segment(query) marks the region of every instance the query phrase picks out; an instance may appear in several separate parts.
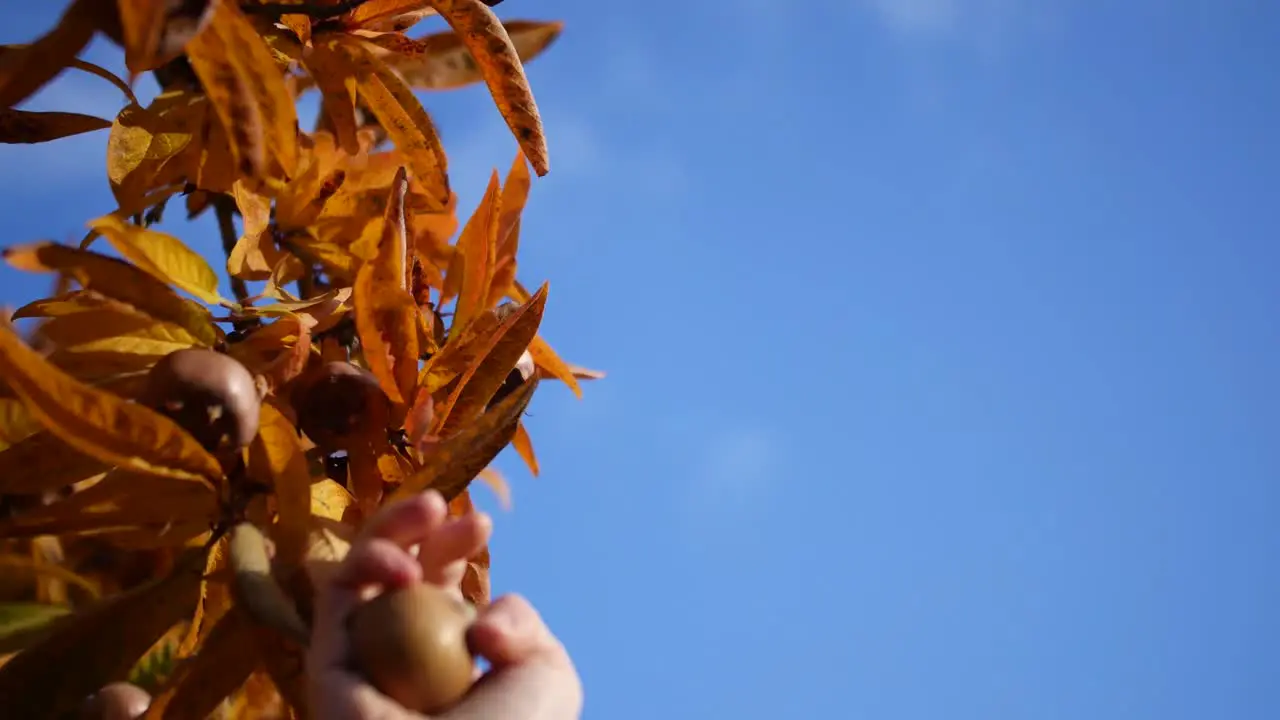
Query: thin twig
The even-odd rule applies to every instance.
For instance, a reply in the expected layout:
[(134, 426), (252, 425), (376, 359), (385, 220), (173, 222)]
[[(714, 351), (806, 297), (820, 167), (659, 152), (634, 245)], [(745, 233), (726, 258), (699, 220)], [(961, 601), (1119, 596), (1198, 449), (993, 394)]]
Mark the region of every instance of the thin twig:
[(308, 3), (300, 3), (296, 4), (282, 3), (241, 4), (241, 9), (244, 13), (265, 16), (277, 19), (285, 15), (298, 14), (307, 16), (313, 20), (322, 21), (338, 17), (348, 13), (368, 0), (344, 0), (334, 5), (319, 5)]
[[(235, 205), (231, 197), (224, 194), (218, 194), (213, 197), (212, 202), (214, 206), (221, 235), (224, 252), (229, 259), (236, 245), (238, 238), (234, 223), (233, 216)], [(243, 305), (249, 296), (249, 291), (243, 279), (232, 276), (230, 280), (232, 291), (238, 303)]]

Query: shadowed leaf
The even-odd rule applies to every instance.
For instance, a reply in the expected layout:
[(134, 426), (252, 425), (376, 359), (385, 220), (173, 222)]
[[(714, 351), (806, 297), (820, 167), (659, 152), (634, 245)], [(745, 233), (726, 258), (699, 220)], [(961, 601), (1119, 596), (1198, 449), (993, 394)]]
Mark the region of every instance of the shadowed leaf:
[(9, 50), (0, 57), (0, 108), (10, 108), (20, 103), (54, 78), (71, 63), (90, 40), (95, 30), (91, 5), (98, 0), (76, 0), (63, 13), (54, 29), (33, 43)]
[(194, 551), (184, 556), (173, 573), (60, 620), (40, 643), (23, 651), (0, 668), (0, 697), (5, 698), (5, 712), (9, 716), (26, 720), (51, 720), (75, 711), (87, 696), (108, 683), (125, 679), (131, 667), (171, 626), (189, 616), (198, 596), (203, 551)]
[(251, 627), (240, 612), (232, 611), (220, 617), (209, 631), (199, 650), (192, 660), (179, 664), (165, 686), (155, 697), (143, 718), (148, 720), (202, 718), (209, 717), (221, 702), (245, 681), (259, 664), (259, 658), (253, 649), (254, 638)]
[(39, 112), (19, 110), (10, 108), (0, 108), (0, 143), (17, 144), (35, 144), (112, 127), (111, 121), (92, 116), (74, 113), (60, 112)]

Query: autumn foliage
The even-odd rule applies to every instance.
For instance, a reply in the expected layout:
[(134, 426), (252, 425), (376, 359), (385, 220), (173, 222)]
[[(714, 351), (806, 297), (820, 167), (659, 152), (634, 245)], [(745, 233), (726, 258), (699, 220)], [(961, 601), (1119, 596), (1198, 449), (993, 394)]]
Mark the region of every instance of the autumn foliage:
[[(80, 245), (23, 239), (3, 249), (9, 271), (48, 274), (53, 292), (11, 311), (0, 331), (0, 707), (7, 718), (63, 718), (100, 687), (127, 679), (154, 693), (147, 718), (306, 717), (303, 658), (316, 574), (340, 558), (364, 519), (387, 501), (429, 488), (441, 490), (455, 514), (470, 511), (469, 484), (479, 477), (506, 499), (507, 484), (490, 463), (510, 444), (535, 475), (539, 467), (522, 417), (541, 379), (557, 380), (580, 396), (579, 381), (602, 375), (564, 362), (538, 332), (549, 294), (545, 282), (531, 292), (517, 277), (521, 216), (533, 179), (550, 169), (542, 124), (522, 64), (542, 52), (560, 32), (559, 22), (500, 21), (483, 0), (322, 0), (270, 3), (253, 0), (74, 0), (51, 30), (30, 44), (0, 47), (0, 142), (33, 143), (109, 128), (106, 174), (118, 208), (92, 220)], [(460, 224), (444, 147), (416, 91), (438, 91), (484, 82), (520, 148), (503, 178), (495, 170), (474, 213)], [(15, 107), (63, 72), (90, 72), (118, 86), (127, 104), (112, 119)], [(232, 298), (223, 297), (221, 269), (154, 224), (181, 202), (188, 219), (218, 223)], [(128, 80), (77, 57), (96, 34), (123, 48)], [(471, 558), (460, 591), (473, 604), (489, 601), (488, 549)], [(299, 127), (298, 100), (309, 93), (322, 99), (312, 132)], [(134, 95), (134, 79), (151, 72), (162, 91), (144, 106)], [(410, 36), (423, 20), (442, 23), (433, 34)]]

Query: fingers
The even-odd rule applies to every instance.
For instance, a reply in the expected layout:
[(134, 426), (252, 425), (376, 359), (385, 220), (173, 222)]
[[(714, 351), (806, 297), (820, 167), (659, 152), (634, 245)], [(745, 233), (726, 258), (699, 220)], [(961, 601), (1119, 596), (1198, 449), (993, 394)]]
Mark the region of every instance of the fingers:
[(509, 595), (498, 599), (483, 612), (471, 629), (469, 638), (474, 650), (491, 661), (491, 669), (473, 688), (460, 704), (442, 716), (439, 720), (479, 720), (483, 718), (518, 717), (524, 720), (562, 720), (580, 717), (583, 699), (580, 680), (565, 650), (529, 603), (518, 595)]
[(403, 548), (420, 543), (437, 529), (447, 517), (447, 505), (438, 492), (430, 491), (385, 506), (365, 523), (356, 542), (375, 537), (386, 539)]
[(458, 585), (465, 570), (465, 560), (479, 552), (488, 542), (492, 532), (492, 520), (488, 514), (480, 512), (472, 512), (466, 515), (446, 520), (420, 549), (419, 554), (423, 581), (448, 587)]

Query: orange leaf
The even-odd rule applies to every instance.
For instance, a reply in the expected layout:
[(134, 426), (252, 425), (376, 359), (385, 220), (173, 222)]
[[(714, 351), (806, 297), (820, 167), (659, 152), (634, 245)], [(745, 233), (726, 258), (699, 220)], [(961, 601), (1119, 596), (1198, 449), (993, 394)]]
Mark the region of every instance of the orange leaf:
[[(404, 40), (399, 34), (389, 34), (374, 38), (373, 42), (394, 53), (385, 60), (400, 73), (412, 88), (427, 90), (444, 90), (464, 87), (484, 80), (477, 62), (456, 33), (448, 32), (431, 35), (417, 40)], [(502, 23), (522, 63), (527, 63), (542, 53), (561, 33), (564, 23), (520, 20), (513, 20)]]
[(348, 453), (348, 470), (350, 477), (349, 483), (356, 502), (365, 519), (371, 517), (376, 511), (383, 496), (384, 481), (378, 466), (376, 450), (372, 445), (363, 444), (351, 449)]
[(479, 607), (483, 607), (489, 604), (491, 595), (490, 570), (491, 559), (489, 549), (487, 545), (474, 556), (468, 559), (460, 587), (461, 592), (466, 600)]
[(194, 551), (179, 559), (178, 568), (171, 574), (111, 598), (60, 620), (39, 644), (23, 651), (0, 668), (0, 697), (5, 698), (6, 716), (28, 720), (50, 720), (75, 714), (85, 697), (112, 681), (123, 680), (137, 659), (176, 623), (190, 617), (198, 596), (204, 551)]
[(170, 283), (208, 303), (215, 304), (223, 301), (217, 290), (218, 276), (203, 258), (175, 237), (128, 223), (118, 215), (106, 215), (90, 222), (89, 226), (104, 236), (121, 255), (162, 282)]
[[(138, 100), (129, 85), (113, 73), (100, 66), (90, 62), (78, 59), (74, 59), (69, 63), (68, 67), (86, 72), (106, 80), (120, 90), (130, 102), (136, 104)], [(2, 69), (7, 61), (7, 57), (11, 53), (22, 53), (27, 45), (5, 45), (0, 47), (0, 73), (4, 72)]]
[(490, 308), (483, 306), (489, 293), (502, 210), (502, 198), (497, 173), (493, 172), (483, 198), (461, 233), (445, 279), (445, 287), (442, 293), (442, 303), (456, 291), (458, 298), (450, 333), (463, 332), (477, 315)]
[(494, 265), (485, 303), (485, 307), (494, 307), (507, 295), (516, 277), (521, 215), (526, 203), (531, 184), (531, 179), (527, 164), (522, 153), (518, 153), (503, 186), (500, 219), (498, 225), (494, 255)]
[(128, 402), (110, 393), (84, 384), (60, 371), (23, 342), (10, 328), (0, 329), (0, 373), (41, 424), (74, 448), (108, 463), (146, 473), (185, 479), (218, 480), (223, 475), (218, 461), (184, 430), (166, 417), (143, 406)]
[(435, 205), (434, 209), (441, 209), (450, 201), (450, 191), (447, 174), (447, 160), (438, 135), (431, 119), (411, 90), (395, 72), (366, 48), (363, 40), (349, 36), (340, 36), (340, 47), (348, 57), (356, 77), (360, 96), (404, 156), (418, 181), (423, 184)]
[(544, 176), (549, 170), (546, 142), (537, 106), (527, 81), (520, 58), (505, 28), (491, 9), (481, 0), (430, 0), (431, 4), (459, 36), (478, 64), (482, 75), (502, 115), (538, 176)]
[(425, 17), (435, 14), (435, 11), (426, 0), (370, 0), (356, 7), (344, 22), (347, 27), (373, 31), (382, 30), (398, 32), (404, 31)]
[(269, 277), (276, 264), (285, 256), (276, 246), (271, 229), (271, 199), (257, 192), (241, 179), (232, 184), (232, 194), (243, 219), (243, 231), (228, 257), (227, 265), (228, 271), (232, 276), (248, 280), (261, 280)]
[(523, 422), (520, 422), (512, 440), (512, 444), (529, 469), (532, 475), (536, 477), (539, 473), (539, 465), (527, 430)]
[(249, 476), (273, 488), (276, 498), (278, 518), (273, 536), (277, 544), (277, 558), (289, 565), (301, 564), (310, 528), (311, 508), (311, 477), (306, 458), (295, 427), (282, 413), (269, 403), (262, 404), (259, 434), (251, 444), (248, 467)]
[(393, 502), (430, 489), (436, 489), (448, 500), (453, 500), (492, 461), (510, 441), (515, 432), (521, 415), (527, 407), (536, 389), (537, 379), (533, 378), (520, 386), (507, 397), (457, 433), (436, 443), (425, 456), (422, 468), (406, 479), (392, 494), (387, 502)]
[(17, 144), (35, 144), (112, 127), (112, 122), (97, 117), (75, 113), (59, 112), (39, 112), (20, 110), (9, 108), (0, 108), (0, 143)]
[(91, 7), (98, 0), (77, 0), (64, 11), (56, 27), (33, 43), (6, 52), (0, 60), (0, 107), (9, 108), (22, 102), (55, 77), (72, 62), (93, 36), (95, 29)]
[(134, 76), (158, 66), (157, 57), (166, 19), (168, 3), (154, 0), (117, 0), (120, 26), (125, 54), (126, 66)]
[(572, 368), (564, 362), (545, 340), (540, 336), (536, 336), (528, 347), (535, 364), (540, 368), (545, 370), (552, 376), (568, 385), (578, 399), (582, 399), (582, 391)]
[(32, 272), (58, 272), (71, 276), (85, 288), (130, 305), (156, 318), (181, 326), (206, 345), (213, 346), (221, 340), (218, 328), (213, 325), (209, 311), (200, 305), (180, 297), (171, 288), (140, 269), (118, 259), (49, 242), (40, 242), (4, 248), (3, 258), (16, 269)]
[(407, 178), (402, 168), (393, 182), (387, 202), (380, 239), (372, 250), (375, 254), (358, 269), (353, 291), (357, 327), (367, 364), (392, 402), (404, 405), (412, 396), (418, 373), (418, 341), (416, 319), (418, 309), (407, 288), (405, 259), (407, 250), (407, 241), (404, 214), (404, 200), (407, 189)]
[(516, 365), (536, 333), (541, 320), (547, 295), (547, 286), (545, 282), (528, 302), (511, 312), (502, 322), (498, 331), (489, 338), (480, 360), (465, 371), (451, 394), (437, 409), (435, 434), (443, 437), (480, 415)]

